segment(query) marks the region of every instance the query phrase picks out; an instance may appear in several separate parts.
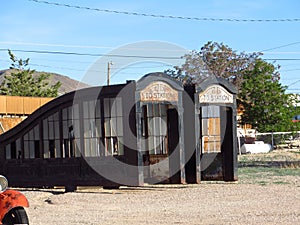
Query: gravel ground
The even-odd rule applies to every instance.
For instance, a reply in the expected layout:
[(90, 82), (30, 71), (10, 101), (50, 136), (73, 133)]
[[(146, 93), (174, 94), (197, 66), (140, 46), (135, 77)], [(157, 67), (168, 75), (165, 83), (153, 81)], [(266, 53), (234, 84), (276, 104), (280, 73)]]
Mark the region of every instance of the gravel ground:
[(22, 190), (29, 200), (30, 204), (30, 208), (26, 209), (30, 220), (30, 224), (37, 225), (58, 224), (62, 225), (67, 224), (143, 224), (300, 224), (300, 194), (299, 177), (293, 177), (297, 180), (296, 185), (286, 184), (272, 184), (268, 185), (250, 184), (228, 183), (203, 183), (199, 185), (158, 185), (135, 188), (122, 187), (118, 190), (105, 190), (101, 188), (81, 188), (77, 192), (69, 193), (64, 193), (63, 190)]

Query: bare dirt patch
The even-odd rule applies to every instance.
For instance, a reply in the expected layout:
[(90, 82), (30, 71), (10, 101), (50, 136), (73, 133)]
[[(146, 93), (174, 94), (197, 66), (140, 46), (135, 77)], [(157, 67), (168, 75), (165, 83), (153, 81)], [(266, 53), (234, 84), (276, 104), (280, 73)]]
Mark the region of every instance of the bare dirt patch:
[(51, 225), (56, 224), (160, 224), (300, 224), (300, 218), (299, 204), (300, 200), (300, 187), (282, 184), (275, 184), (263, 186), (259, 184), (244, 184), (206, 183), (199, 185), (186, 185), (152, 186), (140, 188), (123, 188), (119, 190), (104, 190), (100, 188), (94, 189), (83, 189), (73, 193), (62, 193), (56, 190), (51, 192), (45, 191), (23, 191), (30, 201), (30, 207), (27, 211), (30, 219), (31, 224)]
[(197, 185), (154, 185), (134, 188), (122, 187), (118, 190), (106, 190), (98, 187), (80, 188), (74, 193), (64, 193), (63, 189), (28, 190), (23, 188), (22, 192), (29, 198), (30, 207), (27, 211), (31, 224), (39, 225), (68, 224), (128, 224), (132, 225), (139, 224), (300, 224), (300, 168), (296, 166), (282, 167), (278, 164), (272, 164), (273, 161), (280, 162), (291, 162), (297, 161), (300, 155), (299, 150), (295, 152), (274, 152), (267, 154), (241, 156), (239, 161), (244, 164), (239, 169), (239, 182), (234, 183), (216, 182), (203, 182)]

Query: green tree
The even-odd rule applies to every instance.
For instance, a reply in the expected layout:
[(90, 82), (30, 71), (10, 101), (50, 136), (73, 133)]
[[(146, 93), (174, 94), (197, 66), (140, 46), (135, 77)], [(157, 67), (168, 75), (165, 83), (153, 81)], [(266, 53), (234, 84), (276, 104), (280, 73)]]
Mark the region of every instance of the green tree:
[(0, 86), (0, 95), (23, 96), (48, 97), (58, 97), (58, 90), (62, 84), (58, 80), (54, 85), (50, 85), (49, 82), (50, 74), (44, 74), (33, 76), (36, 71), (29, 68), (27, 68), (29, 63), (29, 57), (25, 60), (16, 58), (16, 56), (8, 49), (8, 53), (12, 62), (10, 69), (12, 69), (11, 74), (5, 75), (4, 80)]
[(185, 58), (185, 63), (181, 66), (175, 67), (175, 71), (169, 70), (165, 72), (173, 77), (186, 83), (197, 83), (203, 79), (209, 76), (213, 76), (227, 78), (231, 82), (236, 85), (239, 90), (243, 81), (243, 74), (247, 71), (252, 69), (255, 61), (261, 54), (259, 53), (238, 53), (222, 43), (212, 42), (208, 42), (201, 48), (199, 52), (193, 51), (189, 54), (184, 55), (183, 58)]
[(226, 45), (213, 42), (208, 42), (201, 48), (199, 52), (195, 51), (185, 55), (185, 63), (181, 66), (175, 67), (175, 70), (169, 70), (165, 72), (176, 79), (180, 80), (184, 83), (198, 83), (209, 76), (223, 77), (234, 84), (240, 92), (237, 97), (238, 101), (238, 106), (244, 108), (244, 114), (240, 122), (246, 124), (250, 124), (261, 132), (280, 131), (289, 131), (297, 129), (296, 124), (291, 122), (293, 116), (297, 115), (296, 110), (292, 103), (295, 102), (290, 95), (285, 94), (286, 88), (279, 83), (280, 75), (278, 71), (280, 67), (264, 61), (260, 59), (261, 53), (238, 53)]
[(260, 132), (289, 131), (294, 130), (294, 125), (291, 118), (295, 115), (296, 111), (294, 106), (295, 100), (292, 95), (286, 94), (286, 87), (281, 85), (278, 79), (275, 78), (279, 76), (275, 66), (260, 59), (257, 59), (252, 70), (248, 71), (244, 74), (243, 81), (239, 95), (239, 98), (243, 106), (244, 112), (241, 118), (242, 124), (250, 124)]

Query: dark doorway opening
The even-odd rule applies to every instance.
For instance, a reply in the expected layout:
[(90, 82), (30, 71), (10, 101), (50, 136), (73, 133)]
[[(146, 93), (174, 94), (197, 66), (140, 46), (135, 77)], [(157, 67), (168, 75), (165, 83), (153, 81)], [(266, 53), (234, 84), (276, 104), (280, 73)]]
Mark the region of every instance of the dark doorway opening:
[(168, 109), (167, 113), (168, 135), (169, 163), (170, 184), (171, 183), (179, 183), (180, 181), (180, 159), (179, 140), (178, 111), (174, 108), (173, 107), (172, 109)]
[(232, 108), (230, 107), (209, 105), (201, 107), (200, 122), (201, 120), (201, 135), (200, 139), (201, 143), (201, 153), (200, 157), (201, 161), (201, 180), (215, 180), (234, 181), (234, 159), (233, 155), (234, 150), (233, 135), (233, 121)]
[(223, 160), (223, 176), (225, 181), (233, 181), (234, 179), (234, 158), (233, 153), (234, 155), (233, 147), (234, 149), (233, 142), (233, 122), (232, 117), (233, 119), (232, 112), (232, 108), (228, 107), (221, 107), (222, 135), (224, 137), (222, 143), (221, 148)]
[[(178, 123), (178, 114), (176, 109), (169, 104), (159, 103), (147, 103), (142, 108), (142, 116), (141, 120), (142, 126), (142, 146), (143, 154), (144, 176), (144, 182), (149, 183), (161, 183), (170, 182), (170, 175), (175, 173), (179, 169), (179, 156), (174, 158), (178, 159), (178, 161), (170, 162), (169, 157), (175, 150), (179, 140)], [(177, 173), (176, 176), (171, 178), (171, 180), (177, 180)]]

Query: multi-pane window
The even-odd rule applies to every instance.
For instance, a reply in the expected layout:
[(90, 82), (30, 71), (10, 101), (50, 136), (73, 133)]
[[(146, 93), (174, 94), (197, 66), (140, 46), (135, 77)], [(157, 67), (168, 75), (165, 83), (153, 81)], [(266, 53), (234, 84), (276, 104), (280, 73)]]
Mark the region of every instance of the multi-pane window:
[(63, 157), (65, 158), (76, 157), (80, 156), (79, 147), (78, 143), (80, 143), (79, 140), (80, 140), (79, 135), (79, 109), (78, 104), (75, 104), (75, 105), (67, 107), (62, 109), (62, 115), (63, 145)]
[(150, 154), (157, 155), (161, 155), (168, 154), (167, 141), (167, 105), (165, 104), (156, 104), (150, 103), (143, 109), (147, 111), (146, 112), (146, 114), (144, 111), (142, 118), (142, 134), (145, 139), (145, 144), (144, 148), (148, 149)]
[(220, 125), (221, 127), (220, 120), (220, 107), (218, 106), (205, 106), (201, 107), (201, 113), (202, 117), (201, 121), (202, 125), (202, 153), (222, 152), (221, 151), (221, 132)]
[(6, 159), (16, 159), (16, 147), (15, 142), (11, 142), (10, 144), (6, 145), (5, 149), (6, 151)]
[[(60, 137), (59, 126), (59, 113), (57, 112), (44, 119), (43, 122), (43, 138), (44, 154), (44, 158), (57, 158), (61, 157)], [(25, 138), (24, 136), (24, 140), (25, 142)]]
[(35, 158), (39, 158), (40, 156), (40, 146), (39, 129), (39, 125), (36, 125), (35, 127), (28, 132), (23, 136), (24, 142), (24, 158), (29, 159)]
[(20, 138), (15, 141), (11, 142), (10, 144), (6, 145), (5, 149), (6, 151), (6, 159), (15, 159), (19, 158), (18, 159), (22, 158), (21, 141), (21, 139)]
[(123, 155), (124, 153), (123, 138), (123, 125), (122, 104), (122, 99), (118, 97), (116, 98), (104, 98), (103, 102), (104, 112), (104, 126), (105, 136), (104, 140), (105, 148), (106, 155)]
[(93, 101), (84, 101), (83, 104), (83, 113), (84, 135), (84, 142), (85, 156), (87, 157), (91, 157), (100, 156), (104, 154), (102, 149), (103, 145), (101, 143), (101, 115), (100, 100), (98, 99), (97, 101), (91, 100)]

